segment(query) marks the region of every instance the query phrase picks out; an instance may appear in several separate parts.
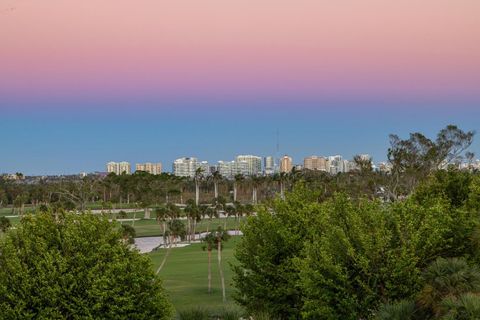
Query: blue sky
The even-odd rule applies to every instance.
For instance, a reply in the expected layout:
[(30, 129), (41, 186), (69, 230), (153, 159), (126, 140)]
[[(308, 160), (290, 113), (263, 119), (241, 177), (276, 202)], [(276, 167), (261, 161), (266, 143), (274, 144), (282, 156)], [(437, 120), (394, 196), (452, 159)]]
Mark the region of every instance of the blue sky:
[[(411, 132), (418, 131), (432, 137), (447, 124), (456, 124), (464, 130), (478, 130), (480, 110), (471, 104), (462, 106), (446, 105), (396, 105), (381, 103), (371, 105), (350, 102), (326, 105), (266, 104), (249, 104), (247, 108), (239, 104), (197, 105), (193, 103), (166, 108), (129, 106), (87, 108), (83, 109), (80, 105), (62, 109), (37, 107), (33, 111), (5, 109), (0, 120), (0, 134), (3, 138), (0, 154), (0, 172), (22, 172), (28, 175), (37, 174), (66, 174), (83, 172), (104, 171), (106, 161), (148, 162), (161, 161), (166, 171), (170, 171), (172, 161), (178, 157), (191, 156), (214, 163), (219, 160), (231, 160), (238, 154), (275, 155), (277, 128), (280, 136), (280, 155), (287, 154), (293, 157), (295, 163), (302, 163), (305, 156), (342, 154), (347, 160), (359, 153), (370, 153), (376, 162), (385, 160), (388, 146), (388, 135), (393, 132), (405, 138)], [(478, 136), (471, 150), (480, 154), (480, 144)]]

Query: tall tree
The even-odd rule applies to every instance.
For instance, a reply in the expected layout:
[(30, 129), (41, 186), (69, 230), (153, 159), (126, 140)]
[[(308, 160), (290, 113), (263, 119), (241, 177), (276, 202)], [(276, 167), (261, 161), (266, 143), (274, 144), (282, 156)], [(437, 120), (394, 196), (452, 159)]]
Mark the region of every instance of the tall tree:
[(212, 175), (211, 176), (212, 182), (213, 180), (214, 188), (214, 197), (217, 199), (219, 196), (219, 191), (218, 186), (219, 188), (219, 182), (221, 182), (222, 178), (222, 176), (219, 171), (214, 171)]
[(244, 180), (244, 176), (241, 174), (237, 174), (234, 176), (233, 193), (233, 200), (234, 202), (238, 201), (238, 190), (240, 185)]
[(55, 217), (49, 213), (39, 213), (34, 216), (30, 215), (25, 216), (15, 230), (10, 230), (0, 242), (0, 319), (68, 319), (73, 317), (81, 319), (172, 319), (173, 309), (167, 298), (160, 279), (154, 275), (150, 259), (124, 243), (120, 230), (105, 218), (87, 214), (66, 214)]
[(230, 236), (226, 230), (224, 230), (220, 225), (214, 233), (213, 231), (213, 236), (215, 237), (216, 241), (217, 256), (218, 266), (221, 282), (222, 288), (222, 296), (223, 302), (226, 302), (226, 298), (225, 279), (222, 266), (222, 254), (223, 244), (227, 241), (229, 240)]
[(194, 178), (195, 188), (195, 203), (198, 207), (199, 204), (200, 194), (200, 185), (201, 181), (203, 178), (203, 169), (201, 168), (197, 168), (195, 172)]
[(216, 246), (217, 239), (214, 233), (207, 233), (207, 235), (201, 240), (204, 244), (202, 248), (205, 251), (207, 251), (208, 259), (208, 292), (210, 295), (211, 291), (211, 282), (212, 278), (211, 269), (211, 262), (212, 252)]

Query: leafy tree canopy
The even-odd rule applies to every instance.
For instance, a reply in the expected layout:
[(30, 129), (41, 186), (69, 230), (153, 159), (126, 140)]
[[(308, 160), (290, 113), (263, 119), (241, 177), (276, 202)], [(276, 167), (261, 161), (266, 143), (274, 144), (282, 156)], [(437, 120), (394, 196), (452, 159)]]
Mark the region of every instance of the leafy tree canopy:
[(172, 306), (168, 301), (160, 280), (155, 277), (148, 257), (141, 255), (122, 241), (122, 233), (105, 219), (86, 214), (82, 215), (68, 214), (55, 217), (46, 213), (40, 213), (34, 216), (26, 216), (16, 230), (9, 230), (0, 243), (0, 319), (169, 319), (172, 313)]

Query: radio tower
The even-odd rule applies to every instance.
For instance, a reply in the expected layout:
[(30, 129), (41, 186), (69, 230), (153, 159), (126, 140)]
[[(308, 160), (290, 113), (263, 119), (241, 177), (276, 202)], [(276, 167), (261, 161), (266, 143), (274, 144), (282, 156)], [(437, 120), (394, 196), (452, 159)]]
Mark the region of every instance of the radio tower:
[(279, 130), (277, 127), (276, 134), (276, 147), (275, 162), (274, 166), (275, 166), (274, 170), (275, 172), (279, 172), (280, 158), (279, 159), (280, 155), (279, 156), (280, 148), (279, 134)]

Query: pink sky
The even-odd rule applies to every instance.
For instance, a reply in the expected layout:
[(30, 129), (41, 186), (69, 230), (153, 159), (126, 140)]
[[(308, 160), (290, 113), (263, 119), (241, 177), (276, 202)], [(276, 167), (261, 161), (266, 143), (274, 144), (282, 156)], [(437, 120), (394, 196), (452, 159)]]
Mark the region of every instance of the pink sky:
[(408, 96), (476, 100), (480, 99), (480, 0), (406, 0), (402, 1), (374, 0), (291, 0), (175, 0), (171, 1), (153, 0), (68, 0), (0, 0), (0, 93), (4, 96), (56, 97), (153, 96), (158, 98), (184, 96), (218, 96), (241, 97), (247, 96), (334, 97)]

